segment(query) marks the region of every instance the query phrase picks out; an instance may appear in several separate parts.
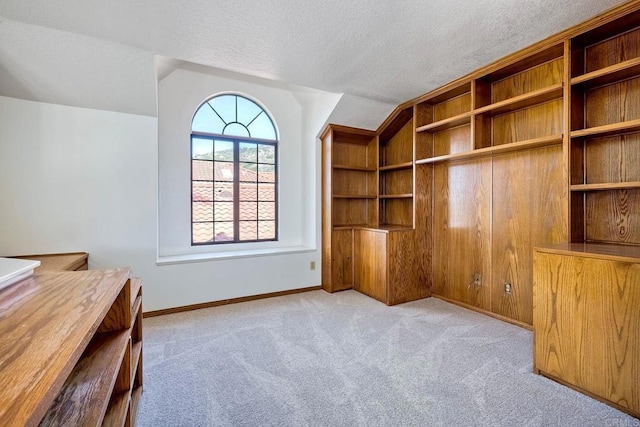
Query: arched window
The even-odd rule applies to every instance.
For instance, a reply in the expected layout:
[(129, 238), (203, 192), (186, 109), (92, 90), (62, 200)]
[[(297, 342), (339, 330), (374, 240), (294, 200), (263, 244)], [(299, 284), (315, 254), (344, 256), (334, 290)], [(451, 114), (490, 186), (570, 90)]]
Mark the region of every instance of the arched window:
[(277, 240), (278, 230), (277, 211), (277, 151), (278, 141), (276, 128), (273, 121), (264, 108), (246, 97), (236, 94), (224, 94), (210, 98), (199, 107), (193, 116), (191, 134), (192, 245), (244, 242), (270, 241)]

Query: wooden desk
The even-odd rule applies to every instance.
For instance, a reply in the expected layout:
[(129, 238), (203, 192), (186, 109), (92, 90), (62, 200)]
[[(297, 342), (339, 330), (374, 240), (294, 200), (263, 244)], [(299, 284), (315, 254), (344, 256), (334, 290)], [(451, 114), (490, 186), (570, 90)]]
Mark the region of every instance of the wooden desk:
[(40, 254), (38, 255), (25, 255), (12, 257), (12, 258), (23, 259), (36, 260), (41, 262), (41, 266), (35, 269), (36, 272), (53, 271), (59, 271), (63, 270), (70, 271), (88, 270), (88, 258), (89, 254), (85, 252), (76, 252), (74, 253)]
[(2, 383), (0, 390), (0, 426), (65, 425), (133, 425), (142, 388), (142, 338), (141, 281), (130, 277), (130, 268), (113, 270), (97, 270), (77, 272), (54, 272), (38, 273), (0, 291), (0, 376)]

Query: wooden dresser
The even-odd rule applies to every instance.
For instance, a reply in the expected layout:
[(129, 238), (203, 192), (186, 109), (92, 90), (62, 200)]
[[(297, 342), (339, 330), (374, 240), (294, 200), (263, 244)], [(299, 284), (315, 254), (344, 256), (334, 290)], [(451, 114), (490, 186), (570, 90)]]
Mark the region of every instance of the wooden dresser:
[(640, 417), (640, 248), (632, 246), (574, 243), (534, 249), (534, 367), (535, 371), (592, 396), (636, 417)]
[(0, 397), (0, 425), (7, 426), (38, 425), (133, 426), (142, 389), (142, 299), (141, 280), (130, 276), (130, 268), (113, 270), (67, 271), (37, 273), (26, 279), (0, 291)]

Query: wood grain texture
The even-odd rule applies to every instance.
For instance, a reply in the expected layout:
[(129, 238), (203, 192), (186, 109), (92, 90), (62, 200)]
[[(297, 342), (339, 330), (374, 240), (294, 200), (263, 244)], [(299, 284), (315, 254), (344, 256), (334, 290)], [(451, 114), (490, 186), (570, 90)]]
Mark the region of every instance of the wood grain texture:
[(326, 289), (329, 293), (352, 288), (353, 284), (353, 230), (334, 230), (332, 233), (332, 277), (330, 289)]
[(434, 156), (434, 134), (426, 132), (420, 133), (415, 133), (415, 159), (422, 159), (429, 158)]
[(558, 58), (524, 70), (518, 73), (510, 75), (501, 80), (492, 83), (491, 88), (491, 98), (493, 104), (502, 101), (562, 83), (563, 79), (563, 58), (561, 53)]
[(468, 151), (472, 149), (471, 134), (471, 124), (464, 125), (454, 128), (433, 134), (434, 156), (438, 156)]
[(413, 120), (409, 120), (396, 134), (383, 144), (380, 144), (380, 152), (379, 156), (380, 166), (392, 165), (407, 162), (411, 162), (413, 159)]
[(56, 397), (106, 313), (124, 286), (129, 275), (129, 269), (116, 270), (36, 274), (13, 286), (3, 289), (0, 293), (0, 376), (3, 380), (3, 386), (0, 390), (0, 425), (34, 425), (38, 423)]
[(578, 256), (582, 258), (590, 258), (620, 262), (635, 263), (640, 259), (640, 246), (635, 246), (612, 244), (586, 243), (559, 243), (535, 248), (535, 251), (552, 254)]
[(333, 214), (332, 223), (334, 227), (345, 225), (377, 224), (377, 202), (374, 195), (373, 200), (352, 198), (340, 199), (334, 199), (332, 203), (333, 205)]
[[(120, 368), (125, 356), (129, 341), (128, 331), (121, 331), (97, 335), (88, 347), (83, 356), (63, 386), (62, 391), (57, 397), (42, 420), (41, 425), (48, 426), (101, 426), (109, 405), (112, 390), (117, 382), (121, 372)], [(124, 390), (118, 390), (118, 394)]]
[(122, 288), (114, 303), (108, 311), (99, 327), (97, 333), (116, 331), (129, 328), (132, 322), (131, 307), (132, 304), (130, 278)]
[(413, 198), (401, 198), (399, 199), (384, 199), (380, 200), (380, 221), (381, 225), (395, 225), (409, 227), (413, 226)]
[(640, 119), (640, 77), (628, 80), (587, 91), (585, 94), (585, 109), (586, 113), (585, 124), (587, 128), (595, 127), (622, 122)]
[(497, 155), (517, 151), (521, 151), (530, 149), (556, 145), (561, 145), (563, 142), (563, 135), (551, 135), (538, 138), (490, 147), (481, 148), (464, 152), (448, 155), (439, 156), (426, 159), (417, 160), (415, 164), (425, 164), (466, 160)]
[(380, 178), (379, 195), (387, 195), (400, 194), (413, 193), (413, 168), (410, 169), (396, 170), (380, 172), (379, 176)]
[(322, 286), (325, 291), (331, 292), (331, 285), (333, 275), (332, 254), (333, 217), (332, 178), (334, 172), (333, 165), (333, 156), (332, 131), (329, 126), (324, 133), (321, 142), (321, 188), (321, 233), (322, 238), (321, 251), (321, 262), (322, 266), (321, 275)]
[(72, 271), (87, 270), (87, 263), (89, 254), (85, 252), (76, 252), (74, 253), (44, 254), (16, 256), (12, 258), (35, 260), (40, 261), (41, 265), (35, 269), (35, 272), (56, 271)]
[(354, 283), (354, 289), (385, 303), (388, 303), (387, 268), (387, 233), (383, 233), (369, 230), (355, 230), (354, 241), (354, 262), (355, 266)]
[(416, 190), (414, 198), (415, 204), (415, 221), (414, 244), (415, 258), (413, 268), (417, 283), (424, 284), (426, 291), (426, 296), (430, 296), (433, 283), (433, 211), (434, 207), (433, 192), (433, 187), (434, 167), (431, 165), (422, 165), (416, 166), (415, 173), (415, 182)]
[(534, 277), (534, 366), (539, 370), (614, 403), (636, 417), (640, 415), (640, 313), (637, 309), (640, 303), (640, 264), (619, 262), (574, 256), (551, 254), (536, 251)]
[[(566, 208), (567, 204), (563, 170), (562, 146), (525, 151), (493, 157), (493, 225), (491, 301), (491, 311), (527, 324), (533, 324), (532, 302), (533, 246), (563, 242), (567, 240)], [(511, 294), (505, 293), (504, 283), (511, 283)]]
[(414, 231), (396, 231), (388, 233), (387, 242), (388, 266), (388, 280), (387, 304), (393, 305), (427, 297), (429, 295), (428, 284), (426, 278), (422, 276), (422, 270), (415, 268), (423, 261), (418, 258), (420, 254), (415, 246), (425, 244), (417, 239)]
[(500, 145), (552, 135), (561, 134), (563, 131), (563, 117), (562, 100), (557, 100), (493, 118), (492, 127), (493, 127), (492, 140), (492, 145)]
[(334, 195), (339, 194), (370, 195), (374, 195), (378, 192), (376, 183), (377, 175), (375, 171), (360, 171), (337, 169), (333, 169), (332, 186), (332, 191)]
[(615, 37), (608, 38), (585, 48), (585, 73), (591, 72), (629, 60), (635, 59), (640, 57), (640, 28), (621, 34)]
[(598, 138), (588, 139), (585, 143), (584, 168), (587, 171), (586, 178), (586, 184), (626, 182), (640, 181), (640, 138), (640, 134), (636, 133), (604, 138)]
[(595, 242), (608, 242), (640, 245), (640, 189), (632, 190), (618, 190), (590, 192), (585, 194), (585, 240)]
[[(490, 309), (491, 257), (491, 196), (492, 190), (491, 159), (484, 158), (471, 162), (467, 161), (449, 164), (435, 164), (434, 181), (434, 293), (459, 301), (486, 309)], [(469, 285), (473, 280), (475, 273), (482, 276), (483, 286)]]
[(471, 111), (471, 94), (468, 92), (443, 101), (438, 103), (433, 106), (434, 114), (434, 122), (435, 122), (456, 116), (463, 113)]

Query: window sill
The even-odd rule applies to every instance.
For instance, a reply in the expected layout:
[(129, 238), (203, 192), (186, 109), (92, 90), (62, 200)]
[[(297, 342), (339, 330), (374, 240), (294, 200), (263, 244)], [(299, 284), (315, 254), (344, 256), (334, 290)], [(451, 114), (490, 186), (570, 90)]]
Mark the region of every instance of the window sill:
[(232, 251), (228, 251), (216, 253), (189, 254), (183, 255), (159, 256), (156, 261), (157, 266), (178, 264), (204, 262), (218, 260), (224, 260), (278, 255), (300, 253), (315, 252), (316, 249), (306, 246), (295, 246), (291, 247), (258, 249)]

